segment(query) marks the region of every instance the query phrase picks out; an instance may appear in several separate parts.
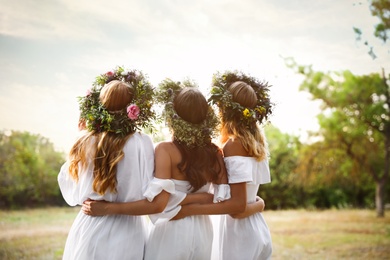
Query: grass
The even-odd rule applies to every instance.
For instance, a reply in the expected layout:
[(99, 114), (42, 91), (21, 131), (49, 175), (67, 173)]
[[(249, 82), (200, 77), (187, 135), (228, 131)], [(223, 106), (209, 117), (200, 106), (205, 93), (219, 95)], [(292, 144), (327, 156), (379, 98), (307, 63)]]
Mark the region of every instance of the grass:
[[(328, 210), (322, 211), (289, 210), (285, 211), (266, 211), (264, 215), (271, 231), (274, 249), (273, 260), (289, 259), (390, 259), (390, 212), (388, 211), (385, 218), (377, 218), (375, 211), (367, 210)], [(65, 208), (48, 208), (14, 211), (0, 211), (0, 259), (61, 259), (64, 245), (69, 229), (77, 213), (80, 208), (63, 207)]]
[(70, 227), (78, 211), (78, 208), (63, 207), (65, 208), (48, 208), (10, 211), (0, 211), (0, 259), (8, 259), (12, 260), (21, 259), (38, 259), (46, 260), (61, 259), (66, 238)]
[(367, 210), (337, 210), (315, 211), (293, 210), (295, 211), (269, 211), (264, 213), (266, 219), (270, 228), (274, 247), (273, 259), (390, 259), (390, 211), (385, 218), (377, 218), (375, 211)]

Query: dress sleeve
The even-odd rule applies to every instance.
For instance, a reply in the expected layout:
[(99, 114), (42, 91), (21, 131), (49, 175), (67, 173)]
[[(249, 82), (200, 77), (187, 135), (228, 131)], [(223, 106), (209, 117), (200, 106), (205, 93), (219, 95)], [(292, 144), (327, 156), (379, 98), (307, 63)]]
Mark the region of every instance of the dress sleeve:
[(213, 184), (214, 190), (214, 195), (213, 202), (216, 203), (221, 202), (227, 200), (231, 198), (230, 187), (228, 184)]
[[(77, 181), (73, 179), (70, 175), (68, 170), (69, 166), (69, 162), (65, 162), (62, 166), (59, 173), (57, 178), (60, 190), (64, 199), (68, 205), (72, 206), (81, 205), (84, 201), (88, 199), (88, 198), (96, 200), (101, 200), (104, 198), (100, 195), (95, 193), (92, 189), (91, 184), (93, 180), (92, 173), (87, 171), (83, 171), (79, 173), (79, 180)], [(113, 194), (108, 194), (104, 199), (110, 201), (117, 195)]]
[(143, 152), (144, 150), (143, 158), (143, 162), (144, 162), (143, 166), (145, 167), (143, 173), (144, 171), (142, 182), (142, 194), (143, 192), (144, 194), (147, 189), (149, 184), (152, 180), (154, 175), (154, 149), (152, 139), (148, 135), (141, 133), (140, 133), (143, 138)]
[(181, 208), (180, 203), (186, 198), (186, 193), (177, 191), (175, 191), (175, 185), (173, 181), (169, 179), (165, 179), (153, 178), (144, 194), (148, 201), (153, 201), (154, 198), (164, 190), (170, 194), (170, 196), (166, 207), (163, 212), (149, 215), (149, 217), (153, 224), (156, 224), (168, 221), (178, 214)]
[(62, 194), (64, 199), (68, 205), (73, 206), (77, 205), (77, 196), (74, 195), (77, 193), (77, 186), (75, 182), (70, 176), (68, 173), (68, 162), (67, 162), (62, 165), (62, 166), (59, 173), (57, 178), (60, 190)]
[(263, 184), (270, 183), (271, 181), (271, 177), (270, 172), (268, 159), (266, 159), (264, 160), (256, 163), (256, 167), (254, 167), (254, 172), (253, 177), (254, 175), (253, 181), (258, 184)]
[(251, 182), (253, 181), (252, 170), (253, 172), (252, 167), (253, 165), (246, 160), (245, 161), (245, 157), (231, 156), (233, 157), (228, 157), (224, 158), (225, 163), (227, 171), (229, 184), (230, 183), (234, 183)]
[(172, 180), (168, 179), (161, 179), (154, 177), (150, 183), (149, 184), (146, 190), (143, 195), (146, 197), (149, 202), (153, 201), (154, 198), (164, 190), (170, 194), (174, 194), (175, 192), (175, 186)]
[(225, 163), (228, 175), (229, 183), (239, 183), (244, 182), (258, 184), (263, 184), (271, 182), (270, 170), (269, 169), (268, 159), (267, 158), (261, 161), (256, 161), (256, 159), (251, 157), (234, 156), (224, 158)]

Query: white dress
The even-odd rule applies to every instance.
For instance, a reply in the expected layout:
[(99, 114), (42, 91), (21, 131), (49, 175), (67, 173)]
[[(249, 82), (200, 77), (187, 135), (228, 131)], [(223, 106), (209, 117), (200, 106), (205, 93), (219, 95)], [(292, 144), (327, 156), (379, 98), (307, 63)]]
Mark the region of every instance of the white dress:
[[(220, 226), (220, 259), (225, 260), (235, 260), (239, 259), (252, 260), (257, 259), (261, 260), (270, 259), (272, 254), (272, 242), (270, 233), (267, 225), (261, 213), (257, 213), (244, 219), (234, 219), (228, 215), (221, 216)], [(251, 157), (234, 156), (224, 158), (228, 174), (229, 183), (237, 183), (246, 182), (247, 196), (247, 203), (251, 203), (255, 202), (258, 189), (261, 183), (262, 184), (271, 182), (268, 160), (264, 160), (260, 162)]]
[[(151, 228), (149, 238), (146, 244), (145, 260), (206, 260), (211, 258), (211, 254), (213, 237), (213, 228), (209, 215), (201, 215), (191, 216), (178, 220), (170, 221), (168, 220), (175, 216), (180, 209), (179, 204), (190, 191), (190, 185), (188, 181), (178, 180), (173, 180), (176, 192), (170, 194), (170, 200), (165, 210), (160, 214), (150, 215), (151, 219), (154, 224)], [(209, 192), (215, 189), (214, 197), (214, 201), (217, 202), (230, 198), (230, 190), (228, 185), (217, 185), (213, 187), (210, 182), (195, 192)], [(156, 191), (154, 196), (158, 194)]]
[[(89, 216), (80, 211), (77, 216), (69, 232), (64, 250), (63, 259), (69, 259), (73, 260), (80, 259), (130, 259), (134, 260), (143, 259), (144, 249), (147, 233), (146, 217), (140, 216), (117, 215), (101, 216)], [(146, 189), (153, 177), (154, 165), (154, 150), (152, 142), (149, 136), (141, 133), (135, 133), (128, 140), (123, 149), (125, 156), (117, 165), (117, 193), (112, 193), (108, 191), (103, 195), (96, 194), (92, 189), (93, 177), (93, 164), (89, 165), (89, 168), (80, 172), (77, 184), (69, 175), (68, 170), (68, 161), (63, 165), (58, 176), (59, 187), (65, 200), (70, 206), (81, 205), (86, 199), (90, 198), (96, 200), (104, 200), (112, 202), (123, 202), (134, 201), (144, 199), (143, 193)]]

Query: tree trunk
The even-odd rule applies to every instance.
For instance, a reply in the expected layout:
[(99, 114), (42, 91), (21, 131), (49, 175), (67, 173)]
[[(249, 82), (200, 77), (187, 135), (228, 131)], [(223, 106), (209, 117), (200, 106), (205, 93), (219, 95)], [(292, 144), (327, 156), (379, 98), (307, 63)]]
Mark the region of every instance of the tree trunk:
[(386, 182), (383, 178), (377, 181), (376, 182), (376, 190), (375, 199), (376, 207), (377, 217), (384, 217), (385, 215), (384, 204), (385, 186), (385, 182)]

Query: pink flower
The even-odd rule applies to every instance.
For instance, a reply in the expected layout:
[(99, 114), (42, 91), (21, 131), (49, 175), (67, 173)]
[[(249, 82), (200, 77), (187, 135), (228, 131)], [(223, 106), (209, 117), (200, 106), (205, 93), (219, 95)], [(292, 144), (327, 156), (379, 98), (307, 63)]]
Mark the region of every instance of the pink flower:
[(127, 113), (128, 117), (132, 120), (136, 120), (138, 118), (140, 111), (139, 107), (137, 105), (133, 104), (132, 104), (127, 107)]
[(106, 71), (106, 76), (109, 77), (110, 77), (114, 76), (114, 72), (112, 71), (108, 71), (107, 73)]
[(90, 96), (92, 93), (91, 89), (87, 89), (86, 94), (86, 96)]

